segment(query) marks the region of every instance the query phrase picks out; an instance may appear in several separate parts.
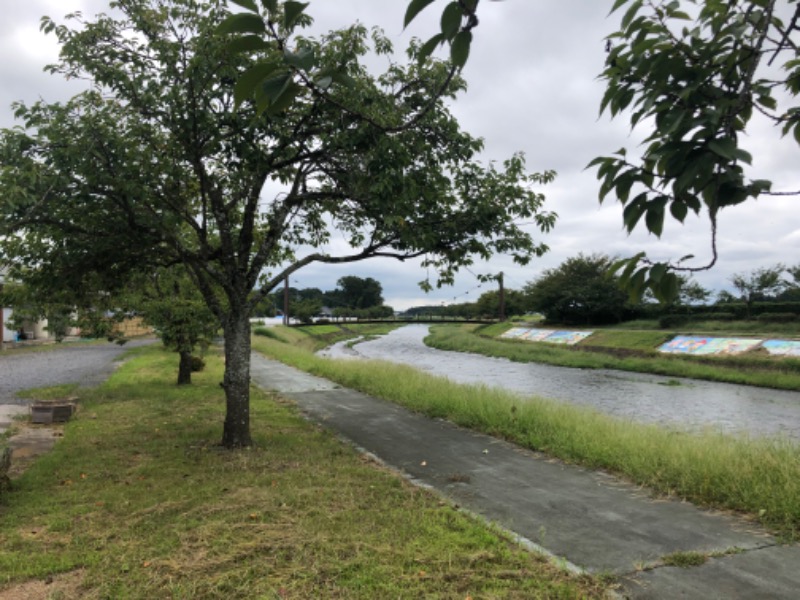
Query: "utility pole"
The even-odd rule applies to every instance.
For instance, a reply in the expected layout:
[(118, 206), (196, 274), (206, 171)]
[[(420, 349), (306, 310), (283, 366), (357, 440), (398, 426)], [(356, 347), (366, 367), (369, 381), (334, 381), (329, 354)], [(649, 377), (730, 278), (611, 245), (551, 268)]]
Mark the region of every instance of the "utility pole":
[(504, 287), (503, 272), (500, 272), (497, 278), (499, 285), (499, 319), (501, 322), (505, 320), (505, 296)]
[(289, 326), (289, 278), (290, 277), (286, 276), (284, 282), (283, 308), (283, 323), (285, 326)]

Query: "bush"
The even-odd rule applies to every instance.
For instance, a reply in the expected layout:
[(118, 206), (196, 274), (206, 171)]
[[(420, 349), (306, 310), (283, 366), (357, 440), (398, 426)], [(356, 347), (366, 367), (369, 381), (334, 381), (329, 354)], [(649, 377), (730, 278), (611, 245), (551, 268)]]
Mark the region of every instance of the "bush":
[(688, 317), (686, 315), (672, 314), (668, 314), (660, 317), (659, 320), (659, 327), (662, 329), (671, 329), (680, 326), (684, 324), (688, 321)]
[(757, 320), (761, 322), (774, 323), (782, 323), (795, 321), (797, 319), (797, 315), (794, 313), (780, 312), (775, 313), (762, 313), (757, 316)]
[(11, 449), (4, 446), (0, 448), (0, 499), (4, 493), (10, 489), (11, 483), (8, 474), (11, 463)]
[(717, 312), (699, 313), (692, 316), (692, 320), (697, 321), (732, 321), (738, 318), (736, 313), (725, 311), (715, 311)]
[(191, 356), (191, 372), (199, 372), (203, 370), (205, 366), (205, 362), (202, 357), (196, 356)]

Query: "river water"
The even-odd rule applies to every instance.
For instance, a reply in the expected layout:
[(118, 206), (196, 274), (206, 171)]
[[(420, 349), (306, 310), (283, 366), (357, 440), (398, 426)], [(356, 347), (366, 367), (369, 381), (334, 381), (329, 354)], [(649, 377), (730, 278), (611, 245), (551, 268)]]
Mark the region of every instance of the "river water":
[(358, 343), (351, 349), (342, 342), (320, 353), (329, 357), (377, 359), (406, 364), (459, 383), (473, 383), (502, 388), (530, 396), (538, 396), (587, 406), (618, 418), (657, 424), (680, 430), (716, 429), (729, 433), (745, 433), (753, 435), (780, 435), (800, 441), (800, 392), (794, 392), (609, 370), (577, 369), (530, 363), (520, 363), (473, 354), (438, 350), (427, 347), (423, 341), (428, 332), (427, 325), (408, 325), (375, 340)]

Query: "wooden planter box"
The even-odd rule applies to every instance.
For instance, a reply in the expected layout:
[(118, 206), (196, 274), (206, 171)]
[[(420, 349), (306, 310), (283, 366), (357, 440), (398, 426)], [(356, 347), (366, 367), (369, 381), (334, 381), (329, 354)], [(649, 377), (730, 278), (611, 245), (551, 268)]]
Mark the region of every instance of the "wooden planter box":
[(43, 424), (60, 423), (68, 421), (75, 411), (75, 404), (71, 402), (36, 402), (31, 407), (31, 422), (37, 424)]

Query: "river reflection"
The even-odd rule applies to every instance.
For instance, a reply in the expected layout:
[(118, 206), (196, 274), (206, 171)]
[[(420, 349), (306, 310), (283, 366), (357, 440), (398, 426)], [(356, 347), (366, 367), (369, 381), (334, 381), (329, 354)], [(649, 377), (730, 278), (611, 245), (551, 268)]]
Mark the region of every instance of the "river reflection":
[(509, 390), (589, 406), (615, 417), (691, 430), (709, 427), (728, 432), (744, 432), (760, 435), (782, 435), (800, 440), (800, 393), (753, 387), (607, 370), (577, 369), (511, 361), (472, 354), (435, 350), (424, 345), (423, 340), (428, 332), (428, 325), (410, 325), (398, 329), (383, 337), (347, 348), (343, 342), (320, 353), (330, 357), (378, 359), (407, 364), (459, 383), (478, 383)]

